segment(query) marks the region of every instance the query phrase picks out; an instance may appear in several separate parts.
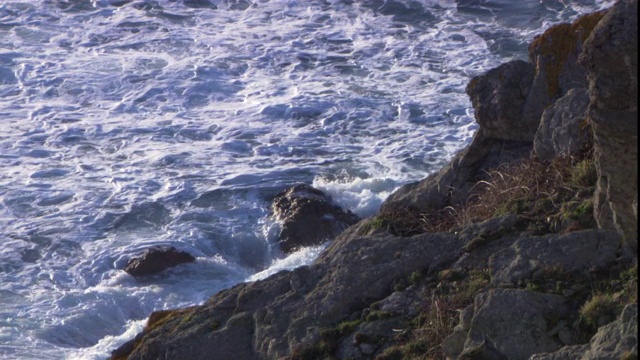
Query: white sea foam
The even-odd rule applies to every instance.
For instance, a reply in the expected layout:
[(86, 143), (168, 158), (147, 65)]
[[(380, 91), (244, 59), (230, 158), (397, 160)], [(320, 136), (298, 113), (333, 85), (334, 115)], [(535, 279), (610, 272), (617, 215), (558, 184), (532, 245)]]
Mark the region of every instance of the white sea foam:
[[(227, 286), (311, 263), (324, 247), (310, 247), (285, 257), (275, 249), (275, 229), (268, 207), (273, 196), (286, 187), (299, 182), (310, 183), (331, 195), (334, 201), (363, 217), (372, 215), (393, 189), (434, 172), (468, 142), (476, 129), (464, 87), (469, 79), (506, 60), (526, 58), (526, 44), (544, 27), (611, 4), (587, 0), (531, 2), (422, 0), (397, 4), (420, 4), (421, 9), (373, 8), (370, 1), (258, 1), (245, 9), (243, 1), (211, 0), (218, 8), (190, 8), (181, 1), (135, 1), (123, 5), (109, 0), (82, 1), (12, 1), (0, 3), (0, 238), (0, 358), (13, 359), (105, 358), (111, 348), (132, 337), (152, 310), (197, 304)], [(173, 246), (197, 256), (197, 261), (149, 278), (136, 280), (121, 271), (128, 260), (154, 244)]]

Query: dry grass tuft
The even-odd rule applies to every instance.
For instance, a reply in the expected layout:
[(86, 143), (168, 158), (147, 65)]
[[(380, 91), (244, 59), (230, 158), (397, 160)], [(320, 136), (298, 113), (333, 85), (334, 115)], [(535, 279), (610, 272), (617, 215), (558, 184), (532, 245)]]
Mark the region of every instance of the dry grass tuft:
[(533, 159), (527, 159), (515, 164), (503, 166), (487, 173), (487, 180), (479, 181), (472, 189), (465, 205), (451, 206), (433, 212), (421, 212), (408, 208), (389, 210), (380, 213), (371, 223), (371, 227), (381, 229), (397, 236), (409, 236), (426, 232), (443, 232), (511, 213), (516, 214), (526, 223), (531, 231), (538, 234), (567, 232), (592, 227), (596, 224), (593, 219), (591, 201), (596, 179), (594, 162), (589, 153), (581, 156), (557, 158), (550, 163), (543, 163)]

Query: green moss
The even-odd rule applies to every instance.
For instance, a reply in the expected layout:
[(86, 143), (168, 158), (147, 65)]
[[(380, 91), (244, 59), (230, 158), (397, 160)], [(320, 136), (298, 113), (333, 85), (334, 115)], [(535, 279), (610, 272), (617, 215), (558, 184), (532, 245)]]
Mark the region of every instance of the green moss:
[(310, 346), (294, 351), (290, 358), (293, 360), (304, 360), (327, 359), (336, 359), (334, 354), (337, 349), (340, 339), (352, 333), (356, 327), (362, 323), (362, 320), (358, 319), (351, 321), (345, 321), (340, 323), (334, 327), (322, 329), (320, 332), (320, 338), (318, 342)]
[(573, 228), (578, 229), (596, 228), (597, 226), (594, 216), (593, 200), (589, 198), (581, 201), (572, 201), (563, 204), (561, 209), (560, 214), (564, 220), (574, 221)]
[(380, 216), (375, 216), (375, 217), (368, 219), (366, 223), (361, 226), (358, 232), (361, 235), (370, 235), (377, 231), (377, 230), (388, 231), (389, 227), (391, 224), (390, 220), (384, 218)]
[(522, 199), (516, 199), (510, 200), (497, 206), (493, 214), (494, 217), (500, 217), (505, 216), (509, 214), (520, 214), (524, 212), (528, 207), (528, 200), (520, 198)]
[(570, 177), (570, 181), (572, 185), (579, 187), (595, 187), (597, 180), (597, 170), (595, 165), (595, 161), (591, 158), (585, 158), (573, 166), (571, 170)]
[(367, 315), (365, 319), (366, 322), (370, 322), (387, 319), (392, 317), (394, 316), (390, 313), (382, 311), (373, 311), (368, 314)]
[(579, 312), (581, 317), (586, 323), (586, 324), (595, 329), (612, 321), (617, 317), (621, 309), (621, 305), (615, 300), (612, 294), (596, 293), (581, 307)]
[(384, 350), (381, 354), (376, 357), (375, 360), (401, 360), (406, 359), (406, 358), (402, 349), (403, 348), (401, 348), (397, 346), (393, 346)]

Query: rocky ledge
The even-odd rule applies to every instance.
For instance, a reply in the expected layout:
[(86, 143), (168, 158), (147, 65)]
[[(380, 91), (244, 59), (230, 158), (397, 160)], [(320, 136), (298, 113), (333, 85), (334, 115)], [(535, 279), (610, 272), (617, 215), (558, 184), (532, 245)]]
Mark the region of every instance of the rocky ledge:
[(342, 232), (312, 265), (278, 273), (262, 281), (241, 284), (216, 294), (204, 304), (184, 309), (153, 312), (143, 332), (113, 353), (112, 359), (611, 359), (637, 359), (637, 0), (620, 0), (609, 10), (584, 16), (573, 23), (554, 26), (535, 39), (529, 48), (530, 62), (513, 61), (471, 80), (467, 88), (480, 127), (471, 144), (438, 173), (402, 188), (390, 196), (376, 216), (359, 221)]

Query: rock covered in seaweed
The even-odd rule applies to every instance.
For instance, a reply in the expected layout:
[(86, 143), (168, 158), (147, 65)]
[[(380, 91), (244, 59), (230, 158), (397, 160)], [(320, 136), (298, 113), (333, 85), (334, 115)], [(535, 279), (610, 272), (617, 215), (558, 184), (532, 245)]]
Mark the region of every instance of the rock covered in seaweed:
[(138, 277), (155, 274), (167, 269), (181, 264), (196, 261), (193, 256), (186, 252), (178, 250), (174, 247), (154, 247), (144, 251), (144, 253), (139, 257), (130, 259), (125, 267), (124, 271), (135, 277)]
[(300, 247), (320, 244), (325, 241), (333, 239), (349, 226), (354, 224), (359, 220), (358, 216), (333, 204), (332, 199), (321, 191), (304, 184), (291, 187), (275, 196), (272, 207), (276, 220), (281, 222), (281, 230), (279, 236), (279, 244), (283, 252), (288, 253)]

